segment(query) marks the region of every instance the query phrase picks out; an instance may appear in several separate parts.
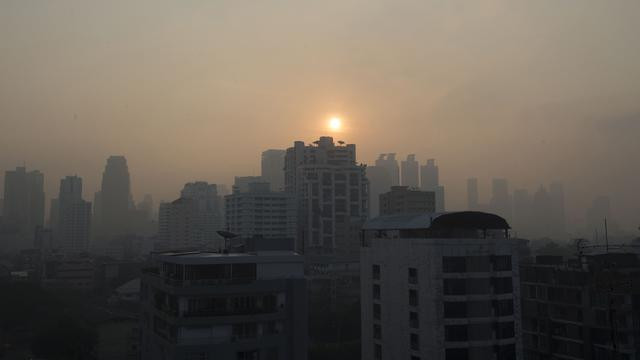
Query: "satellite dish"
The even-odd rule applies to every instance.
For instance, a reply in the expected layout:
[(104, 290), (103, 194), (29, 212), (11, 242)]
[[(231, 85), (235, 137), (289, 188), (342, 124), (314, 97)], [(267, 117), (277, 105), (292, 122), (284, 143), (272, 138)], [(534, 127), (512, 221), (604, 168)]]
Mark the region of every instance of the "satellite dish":
[(225, 239), (232, 239), (238, 237), (238, 235), (230, 232), (228, 231), (221, 230), (216, 232)]

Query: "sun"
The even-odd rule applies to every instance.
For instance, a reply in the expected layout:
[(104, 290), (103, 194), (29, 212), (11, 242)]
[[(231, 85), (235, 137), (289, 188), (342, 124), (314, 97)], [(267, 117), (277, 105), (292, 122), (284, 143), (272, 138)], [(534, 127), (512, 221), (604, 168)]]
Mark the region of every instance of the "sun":
[(338, 117), (332, 117), (329, 121), (329, 128), (334, 131), (338, 131), (341, 129), (342, 125), (342, 120)]

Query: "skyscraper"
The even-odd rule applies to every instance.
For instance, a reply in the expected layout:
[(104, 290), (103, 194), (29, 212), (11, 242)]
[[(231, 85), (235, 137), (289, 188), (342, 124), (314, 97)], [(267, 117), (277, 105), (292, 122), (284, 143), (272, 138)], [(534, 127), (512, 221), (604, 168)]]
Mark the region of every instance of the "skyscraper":
[(492, 211), (497, 214), (509, 220), (511, 219), (511, 199), (508, 188), (508, 184), (507, 180), (503, 178), (493, 179), (492, 184), (492, 196), (490, 204)]
[(131, 204), (131, 198), (130, 177), (127, 162), (124, 156), (112, 156), (108, 158), (102, 178), (102, 184), (99, 197), (100, 209), (98, 213), (100, 217), (97, 221), (99, 221), (100, 233), (108, 240), (113, 236), (126, 234), (129, 230), (129, 211)]
[(261, 175), (264, 180), (270, 184), (271, 190), (276, 191), (284, 191), (284, 165), (286, 150), (276, 149), (270, 149), (262, 152), (261, 163)]
[(469, 210), (479, 210), (479, 199), (478, 182), (478, 178), (468, 178), (467, 181), (467, 206)]
[(403, 186), (408, 186), (409, 188), (413, 188), (417, 189), (420, 185), (419, 180), (419, 163), (415, 159), (415, 154), (409, 154), (405, 160), (401, 162), (401, 182)]
[(386, 154), (380, 154), (378, 159), (377, 159), (375, 165), (386, 169), (390, 176), (391, 180), (392, 186), (396, 186), (400, 185), (400, 171), (396, 157), (396, 153), (390, 153)]
[(13, 171), (6, 171), (5, 176), (4, 191), (3, 220), (4, 224), (14, 227), (17, 232), (17, 243), (7, 245), (10, 250), (19, 250), (33, 247), (36, 226), (44, 225), (44, 218), (45, 196), (43, 188), (44, 186), (44, 175), (38, 170), (27, 172), (26, 167), (18, 167)]
[(565, 201), (563, 184), (558, 182), (550, 183), (549, 190), (550, 202), (551, 208), (551, 212), (552, 220), (550, 230), (552, 236), (557, 237), (561, 237), (565, 234), (566, 230), (565, 217), (565, 206), (564, 201)]
[(379, 215), (379, 195), (390, 190), (392, 185), (391, 177), (387, 169), (380, 166), (366, 166), (366, 176), (369, 182), (370, 208), (369, 217), (373, 218)]
[(428, 159), (426, 164), (420, 167), (420, 172), (421, 190), (426, 191), (431, 191), (435, 193), (436, 199), (436, 212), (444, 212), (446, 208), (445, 205), (445, 191), (444, 187), (440, 185), (439, 180), (439, 168), (435, 164), (435, 159)]
[(365, 173), (365, 167), (356, 163), (356, 148), (355, 144), (335, 145), (332, 137), (323, 137), (307, 146), (301, 141), (296, 141), (293, 147), (287, 149), (285, 165), (285, 190), (295, 194), (298, 207), (298, 249), (304, 249), (305, 254), (309, 253), (326, 254), (344, 253), (357, 254), (359, 246), (358, 232), (368, 213), (368, 183)]
[(55, 218), (52, 217), (53, 232), (56, 246), (64, 253), (81, 253), (89, 251), (89, 247), (91, 216), (91, 203), (87, 202), (82, 199), (82, 178), (75, 176), (67, 176), (60, 181), (60, 189), (58, 198), (55, 203), (57, 206)]

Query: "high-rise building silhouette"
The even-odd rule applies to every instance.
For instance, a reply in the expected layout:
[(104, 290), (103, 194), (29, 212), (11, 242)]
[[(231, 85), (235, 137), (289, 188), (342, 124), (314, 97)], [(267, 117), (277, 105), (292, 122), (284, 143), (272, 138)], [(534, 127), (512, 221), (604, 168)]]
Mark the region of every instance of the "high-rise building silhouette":
[(406, 214), (427, 213), (431, 213), (435, 212), (435, 193), (430, 191), (421, 191), (414, 188), (410, 188), (406, 186), (393, 186), (390, 191), (380, 195), (380, 215)]
[(379, 201), (380, 194), (387, 192), (391, 189), (392, 185), (391, 176), (386, 168), (379, 166), (366, 166), (366, 176), (369, 182), (369, 186), (370, 210), (369, 215), (371, 218), (376, 217), (380, 214)]
[(565, 214), (565, 203), (564, 188), (563, 183), (555, 182), (550, 184), (549, 188), (549, 192), (551, 211), (551, 217), (552, 221), (550, 225), (550, 232), (553, 237), (562, 237), (566, 233)]
[(130, 177), (127, 162), (124, 156), (112, 156), (108, 158), (102, 178), (101, 192), (96, 200), (100, 206), (100, 210), (95, 214), (100, 217), (96, 219), (100, 228), (100, 235), (104, 236), (107, 241), (114, 236), (125, 234), (129, 232), (129, 211), (131, 207), (131, 196)]
[[(267, 182), (263, 177), (259, 176), (234, 176), (234, 183), (232, 187), (232, 193), (245, 192), (249, 191), (249, 185), (252, 183), (260, 183)], [(271, 188), (271, 183), (270, 186)]]
[(58, 197), (55, 202), (52, 201), (52, 209), (51, 213), (52, 225), (55, 246), (64, 253), (69, 254), (75, 254), (87, 252), (89, 248), (92, 207), (91, 203), (83, 200), (82, 195), (82, 178), (75, 176), (67, 176), (60, 181), (60, 188)]
[(249, 191), (235, 193), (225, 196), (225, 209), (227, 230), (243, 238), (260, 237), (267, 239), (295, 239), (297, 228), (297, 215), (295, 195), (287, 192), (270, 190), (269, 183), (263, 182), (249, 183)]
[(186, 184), (182, 190), (180, 198), (170, 203), (160, 204), (158, 238), (157, 248), (164, 250), (170, 250), (187, 249), (191, 250), (204, 249), (221, 249), (224, 244), (217, 231), (224, 229), (224, 224), (221, 209), (222, 202), (217, 193), (216, 185), (201, 181)]
[(417, 189), (420, 185), (419, 180), (419, 163), (415, 159), (415, 154), (409, 154), (405, 160), (401, 162), (401, 181), (402, 185)]
[(284, 165), (286, 150), (276, 149), (270, 149), (262, 152), (261, 163), (261, 175), (264, 180), (270, 184), (271, 190), (276, 191), (284, 191)]
[(533, 206), (531, 197), (529, 193), (526, 189), (516, 189), (513, 194), (513, 219), (511, 223), (513, 225), (513, 229), (517, 236), (526, 238), (532, 234), (533, 220), (532, 206)]
[(508, 189), (508, 183), (506, 179), (502, 178), (493, 179), (492, 184), (492, 197), (490, 202), (490, 206), (493, 212), (509, 220), (511, 219), (511, 211), (512, 213), (511, 204), (512, 200)]
[(421, 183), (420, 188), (424, 191), (431, 191), (435, 193), (436, 199), (436, 212), (444, 212), (446, 208), (445, 203), (445, 190), (443, 186), (439, 184), (439, 168), (435, 164), (435, 159), (428, 159), (425, 165), (420, 166), (420, 179)]
[(2, 219), (5, 226), (12, 227), (15, 231), (15, 237), (11, 244), (3, 244), (8, 250), (13, 251), (32, 248), (35, 234), (36, 227), (44, 225), (44, 209), (45, 205), (44, 182), (44, 175), (39, 171), (27, 171), (25, 167), (17, 167), (14, 171), (5, 171), (4, 194), (3, 215)]
[(479, 210), (479, 199), (478, 182), (478, 178), (468, 178), (467, 181), (467, 206), (468, 210)]
[(306, 145), (301, 141), (296, 141), (293, 147), (287, 149), (285, 165), (285, 190), (295, 194), (298, 207), (298, 249), (304, 249), (305, 254), (309, 253), (328, 254), (342, 253), (357, 254), (359, 246), (358, 234), (360, 227), (368, 215), (368, 183), (365, 173), (365, 166), (356, 163), (356, 146), (352, 144), (344, 145), (340, 143), (336, 145), (331, 137), (322, 137), (312, 144)]
[(379, 217), (368, 221), (364, 227), (360, 269), (362, 359), (396, 360), (401, 359), (520, 359), (522, 344), (519, 334), (521, 326), (520, 316), (519, 251), (522, 242), (510, 238), (508, 222), (496, 215), (478, 212), (455, 212), (446, 214), (392, 215)]
[(303, 257), (291, 251), (276, 251), (255, 249), (239, 253), (217, 253), (195, 252), (159, 254), (154, 256), (155, 266), (144, 271), (141, 280), (141, 360), (170, 359), (262, 359), (307, 360), (308, 302)]
[(400, 169), (396, 157), (396, 153), (389, 153), (387, 154), (380, 154), (378, 159), (376, 160), (375, 165), (382, 168), (386, 169), (389, 174), (391, 178), (391, 185), (396, 186), (400, 185)]

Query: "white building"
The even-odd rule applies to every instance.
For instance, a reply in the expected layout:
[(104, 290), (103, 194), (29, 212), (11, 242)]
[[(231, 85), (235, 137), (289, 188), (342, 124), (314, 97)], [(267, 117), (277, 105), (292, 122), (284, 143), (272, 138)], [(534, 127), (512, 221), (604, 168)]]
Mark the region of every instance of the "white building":
[(295, 239), (297, 222), (297, 216), (295, 196), (290, 193), (270, 191), (268, 182), (250, 183), (246, 192), (238, 192), (225, 196), (225, 202), (227, 230), (243, 238), (250, 238), (256, 236), (266, 238)]
[(368, 181), (365, 175), (365, 167), (356, 163), (356, 145), (340, 142), (336, 145), (331, 137), (322, 137), (312, 144), (306, 145), (301, 141), (296, 141), (293, 147), (287, 149), (285, 161), (285, 191), (295, 194), (299, 216), (298, 225), (297, 248), (304, 250), (305, 254), (333, 254), (358, 253), (358, 233), (368, 214)]
[(458, 360), (465, 359), (522, 359), (522, 347), (520, 335), (519, 242), (509, 238), (509, 226), (504, 219), (496, 215), (477, 212), (460, 212), (444, 214), (396, 215), (382, 216), (371, 220), (365, 225), (361, 254), (362, 359)]

